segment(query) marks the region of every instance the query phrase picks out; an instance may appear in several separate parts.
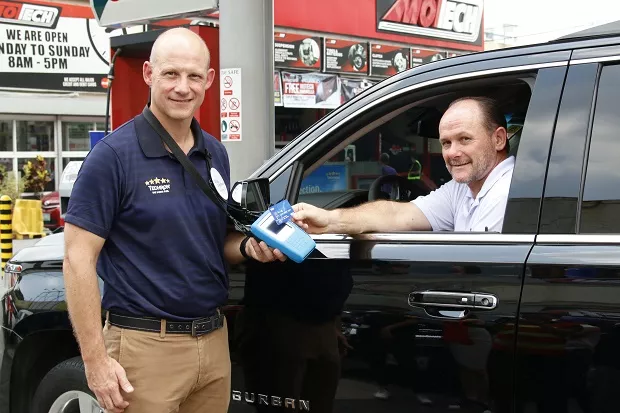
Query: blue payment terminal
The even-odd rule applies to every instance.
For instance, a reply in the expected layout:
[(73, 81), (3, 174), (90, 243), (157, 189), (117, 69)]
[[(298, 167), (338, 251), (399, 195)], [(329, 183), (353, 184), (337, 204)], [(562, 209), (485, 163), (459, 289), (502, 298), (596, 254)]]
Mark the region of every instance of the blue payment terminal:
[(267, 209), (251, 226), (252, 233), (258, 238), (266, 243), (269, 247), (278, 249), (288, 257), (297, 263), (301, 263), (316, 247), (316, 243), (306, 232), (290, 220), (278, 225), (271, 212)]

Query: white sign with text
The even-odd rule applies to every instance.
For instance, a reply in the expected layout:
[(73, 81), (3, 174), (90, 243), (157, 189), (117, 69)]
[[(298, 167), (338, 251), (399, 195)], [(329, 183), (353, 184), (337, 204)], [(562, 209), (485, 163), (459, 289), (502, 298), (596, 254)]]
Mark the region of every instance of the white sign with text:
[(0, 23), (0, 86), (39, 89), (104, 91), (105, 78), (109, 68), (106, 57), (109, 53), (109, 36), (103, 28), (99, 27), (94, 19), (60, 17), (55, 29), (23, 25)]
[(220, 69), (220, 105), (221, 121), (220, 123), (221, 141), (242, 141), (242, 114), (241, 79), (241, 68), (233, 68), (229, 69)]

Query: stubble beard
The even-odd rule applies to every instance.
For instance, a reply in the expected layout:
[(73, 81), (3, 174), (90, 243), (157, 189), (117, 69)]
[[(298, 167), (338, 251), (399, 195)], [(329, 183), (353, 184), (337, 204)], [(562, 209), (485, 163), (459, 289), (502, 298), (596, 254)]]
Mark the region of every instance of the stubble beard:
[(484, 153), (477, 159), (471, 159), (469, 164), (468, 164), (471, 169), (470, 173), (465, 176), (455, 177), (451, 170), (455, 166), (446, 165), (453, 179), (457, 182), (463, 184), (470, 184), (473, 182), (479, 181), (485, 178), (487, 174), (493, 163), (493, 157), (490, 151)]

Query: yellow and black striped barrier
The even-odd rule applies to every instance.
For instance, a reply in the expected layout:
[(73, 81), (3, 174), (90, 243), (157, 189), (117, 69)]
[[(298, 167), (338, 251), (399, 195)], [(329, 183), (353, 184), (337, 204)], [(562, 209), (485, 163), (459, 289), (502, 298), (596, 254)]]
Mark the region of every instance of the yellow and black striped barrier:
[(0, 198), (0, 236), (2, 277), (4, 277), (4, 271), (6, 263), (12, 258), (13, 252), (12, 216), (12, 208), (11, 210), (12, 202), (11, 197), (7, 195), (2, 195)]

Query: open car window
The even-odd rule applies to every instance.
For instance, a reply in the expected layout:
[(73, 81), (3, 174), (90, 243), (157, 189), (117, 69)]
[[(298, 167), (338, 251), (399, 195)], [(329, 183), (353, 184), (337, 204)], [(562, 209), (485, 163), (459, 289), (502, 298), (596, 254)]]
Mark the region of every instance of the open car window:
[[(319, 146), (321, 150), (308, 153), (302, 161), (304, 168), (296, 202), (304, 202), (327, 209), (351, 207), (378, 199), (392, 199), (402, 202), (408, 202), (419, 196), (427, 194), (451, 180), (442, 156), (438, 130), (440, 120), (450, 103), (457, 98), (465, 96), (490, 96), (498, 101), (507, 120), (510, 155), (517, 155), (521, 133), (525, 120), (536, 77), (536, 72), (499, 76), (483, 79), (467, 80), (446, 85), (439, 85), (409, 94), (397, 108), (388, 104), (376, 109), (376, 113), (370, 121), (366, 120), (357, 125), (354, 132), (343, 135), (336, 132), (324, 138), (326, 143)], [(372, 183), (385, 174), (396, 174), (406, 178), (410, 185), (405, 193), (394, 193), (389, 186), (373, 187)]]

